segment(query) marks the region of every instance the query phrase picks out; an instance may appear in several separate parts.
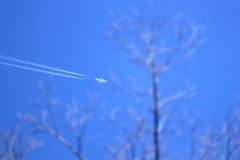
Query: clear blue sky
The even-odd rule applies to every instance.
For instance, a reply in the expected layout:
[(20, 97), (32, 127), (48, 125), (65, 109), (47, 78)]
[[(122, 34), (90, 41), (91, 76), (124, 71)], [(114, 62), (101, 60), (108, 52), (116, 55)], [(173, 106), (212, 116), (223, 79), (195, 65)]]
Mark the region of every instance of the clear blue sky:
[[(104, 40), (103, 35), (107, 27), (111, 22), (109, 15), (111, 11), (117, 14), (121, 11), (129, 12), (129, 6), (133, 6), (138, 9), (141, 6), (139, 1), (109, 0), (102, 1), (98, 0), (59, 1), (55, 0), (26, 0), (22, 1), (6, 0), (0, 0), (0, 54), (6, 56), (42, 64), (80, 73), (90, 77), (85, 80), (77, 80), (69, 78), (54, 76), (53, 85), (52, 96), (60, 99), (63, 104), (69, 103), (73, 97), (81, 101), (86, 102), (89, 93), (98, 93), (101, 100), (110, 104), (114, 107), (121, 97), (110, 97), (103, 89), (108, 83), (98, 85), (93, 78), (103, 76), (107, 81), (109, 78), (108, 72), (111, 71), (126, 81), (125, 74), (136, 76), (144, 80), (149, 81), (149, 77), (142, 73), (142, 68), (133, 67), (125, 60), (128, 54), (121, 50), (111, 42)], [(164, 93), (173, 93), (178, 89), (184, 87), (184, 82), (185, 78), (189, 78), (192, 84), (198, 85), (197, 94), (195, 98), (186, 100), (181, 103), (182, 107), (187, 106), (192, 110), (199, 109), (202, 118), (210, 118), (210, 123), (217, 126), (223, 119), (229, 105), (237, 105), (236, 94), (240, 93), (240, 43), (239, 39), (240, 35), (240, 23), (239, 19), (240, 11), (240, 3), (236, 0), (229, 1), (219, 0), (184, 0), (168, 1), (160, 0), (155, 2), (155, 12), (165, 9), (171, 9), (171, 14), (182, 13), (186, 19), (189, 18), (198, 24), (206, 24), (208, 28), (204, 35), (208, 39), (202, 47), (187, 63), (186, 69), (180, 66), (171, 68), (159, 83)], [(37, 98), (41, 96), (35, 91), (39, 80), (41, 80), (46, 84), (49, 78), (48, 74), (35, 72), (7, 66), (0, 65), (0, 119), (1, 125), (6, 122), (12, 124), (16, 116), (16, 111), (23, 113), (31, 112), (33, 109), (30, 104), (29, 98)], [(33, 152), (29, 155), (28, 159), (76, 159), (67, 149), (50, 136), (43, 135), (38, 137), (43, 139), (46, 143), (43, 147)], [(84, 156), (88, 159), (100, 159), (101, 152), (98, 148), (98, 144), (106, 144), (111, 140), (104, 137), (88, 143), (84, 149)], [(98, 116), (91, 121), (89, 133), (102, 132), (99, 126)], [(65, 136), (70, 137), (70, 133), (64, 131)], [(65, 130), (64, 125), (61, 127)], [(105, 125), (103, 128), (108, 129)]]

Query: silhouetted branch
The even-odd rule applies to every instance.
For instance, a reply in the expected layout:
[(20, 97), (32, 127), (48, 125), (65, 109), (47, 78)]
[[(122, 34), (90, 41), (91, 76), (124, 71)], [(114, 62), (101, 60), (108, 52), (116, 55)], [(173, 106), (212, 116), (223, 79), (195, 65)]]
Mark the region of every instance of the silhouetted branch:
[(3, 160), (13, 159), (14, 160), (25, 160), (27, 156), (29, 153), (43, 145), (43, 143), (37, 141), (29, 135), (24, 135), (23, 131), (21, 128), (20, 124), (16, 124), (18, 125), (15, 125), (14, 129), (10, 131), (5, 129), (1, 129), (0, 134), (0, 159)]
[[(88, 121), (92, 116), (92, 110), (86, 106), (82, 104), (78, 105), (79, 104), (75, 101), (77, 100), (73, 100), (72, 107), (69, 103), (67, 106), (67, 111), (65, 115), (67, 121), (70, 126), (74, 136), (77, 142), (77, 149), (79, 153), (82, 153), (82, 146), (83, 144), (82, 140), (84, 136), (88, 125)], [(77, 131), (77, 127), (78, 127), (81, 126), (79, 131)], [(81, 115), (81, 114), (82, 110), (83, 112), (83, 114)], [(79, 118), (79, 116), (80, 114), (81, 116)], [(79, 107), (80, 105), (80, 109)]]
[[(49, 96), (49, 92), (51, 88), (51, 84), (48, 84), (45, 90), (41, 85), (39, 89), (40, 90), (44, 97), (46, 101), (46, 105), (39, 103), (33, 103), (36, 105), (41, 105), (42, 108), (46, 108), (47, 109), (43, 109), (40, 113), (39, 118), (30, 114), (26, 114), (22, 116), (21, 114), (18, 114), (19, 118), (23, 121), (29, 125), (34, 129), (30, 132), (33, 134), (42, 133), (46, 133), (55, 137), (72, 152), (78, 159), (83, 160), (85, 159), (82, 155), (83, 139), (88, 125), (88, 121), (92, 116), (92, 109), (88, 106), (86, 106), (82, 104), (77, 103), (75, 99), (72, 104), (73, 105), (68, 104), (66, 108), (67, 108), (67, 110), (65, 114), (66, 121), (67, 121), (72, 131), (77, 143), (77, 147), (76, 148), (65, 139), (59, 132), (58, 125), (55, 117), (53, 112), (52, 111), (52, 107), (53, 105), (58, 103), (58, 100), (52, 99)], [(53, 128), (48, 124), (47, 119), (49, 118), (51, 123), (52, 123)]]
[[(182, 97), (191, 96), (191, 93), (182, 91), (167, 97), (160, 98), (159, 87), (159, 77), (161, 73), (165, 72), (176, 56), (187, 50), (187, 56), (196, 51), (203, 41), (200, 37), (201, 33), (206, 27), (202, 25), (196, 25), (192, 23), (184, 27), (177, 24), (177, 19), (181, 16), (178, 15), (168, 21), (162, 20), (164, 16), (157, 18), (152, 15), (143, 15), (144, 13), (139, 12), (132, 8), (133, 16), (125, 15), (120, 21), (114, 20), (106, 35), (107, 38), (118, 43), (122, 48), (131, 53), (131, 62), (145, 66), (149, 70), (152, 81), (151, 92), (149, 95), (152, 99), (152, 107), (142, 100), (138, 91), (134, 91), (125, 87), (112, 75), (111, 76), (114, 84), (122, 91), (130, 95), (138, 104), (151, 112), (152, 120), (153, 123), (152, 130), (154, 154), (154, 160), (159, 160), (161, 156), (161, 151), (159, 137), (168, 115), (161, 114), (161, 107), (168, 102), (173, 101)], [(161, 41), (165, 41), (166, 39), (164, 32), (166, 28), (171, 29), (176, 33), (173, 39), (177, 42), (168, 46), (164, 43), (160, 43)]]
[[(104, 111), (106, 115), (107, 113), (107, 117), (109, 117), (109, 119), (107, 121), (115, 124), (120, 128), (123, 133), (125, 137), (125, 139), (127, 142), (127, 143), (124, 148), (126, 148), (126, 150), (130, 149), (130, 159), (135, 159), (135, 145), (132, 137), (129, 132), (127, 128), (124, 124), (117, 120), (116, 119), (116, 114), (119, 110), (118, 108), (114, 108), (110, 111), (112, 112), (108, 112), (105, 108)], [(126, 153), (126, 158), (128, 158), (128, 154), (126, 152), (125, 155)]]
[(228, 160), (233, 156), (235, 151), (237, 150), (240, 145), (240, 111), (239, 109), (235, 109), (235, 110), (231, 107), (230, 107), (227, 115), (224, 122), (222, 132), (222, 136), (224, 137), (226, 150), (226, 155), (225, 159)]

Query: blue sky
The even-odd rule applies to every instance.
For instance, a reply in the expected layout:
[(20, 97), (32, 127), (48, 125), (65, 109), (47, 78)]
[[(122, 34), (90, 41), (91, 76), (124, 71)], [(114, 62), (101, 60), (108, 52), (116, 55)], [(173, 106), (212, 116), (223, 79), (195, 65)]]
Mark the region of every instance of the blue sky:
[[(105, 40), (103, 36), (106, 29), (111, 23), (108, 13), (112, 12), (118, 15), (122, 11), (129, 13), (129, 6), (133, 6), (138, 9), (141, 5), (140, 1), (119, 1), (108, 0), (102, 1), (98, 0), (60, 1), (53, 0), (47, 1), (42, 0), (34, 1), (30, 0), (18, 1), (12, 1), (0, 0), (0, 54), (6, 56), (59, 68), (83, 74), (89, 76), (86, 80), (77, 80), (69, 78), (54, 76), (53, 82), (54, 86), (51, 92), (52, 96), (60, 99), (63, 104), (70, 103), (73, 97), (83, 102), (87, 102), (88, 95), (98, 93), (101, 101), (108, 103), (110, 108), (122, 103), (122, 94), (111, 96), (103, 89), (110, 85), (106, 83), (98, 85), (93, 78), (103, 76), (107, 81), (109, 77), (108, 72), (111, 71), (127, 84), (129, 83), (125, 77), (126, 74), (139, 77), (139, 85), (147, 86), (150, 79), (147, 72), (143, 68), (134, 66), (128, 63), (126, 58), (129, 54), (121, 50), (113, 43)], [(191, 110), (199, 110), (201, 117), (209, 119), (209, 123), (218, 126), (223, 119), (229, 105), (237, 105), (236, 94), (240, 94), (240, 62), (239, 33), (240, 23), (239, 19), (240, 11), (240, 5), (238, 1), (197, 0), (167, 1), (154, 1), (155, 12), (167, 9), (171, 9), (170, 16), (181, 12), (186, 19), (190, 19), (198, 24), (204, 24), (208, 27), (204, 35), (208, 40), (186, 64), (186, 68), (182, 66), (172, 67), (160, 81), (160, 87), (164, 94), (173, 93), (178, 89), (184, 87), (184, 81), (187, 77), (192, 84), (198, 85), (197, 94), (195, 98), (185, 100), (180, 103), (181, 107), (187, 106)], [(25, 113), (35, 110), (31, 107), (29, 99), (41, 97), (35, 90), (40, 79), (46, 84), (49, 78), (48, 74), (40, 73), (12, 67), (0, 65), (0, 122), (12, 124), (16, 116), (16, 110)], [(39, 137), (48, 142), (43, 147), (31, 153), (28, 158), (33, 159), (75, 159), (67, 149), (50, 136), (43, 135)], [(101, 152), (98, 148), (98, 144), (105, 144), (111, 140), (104, 137), (88, 143), (83, 153), (87, 159), (99, 159)], [(95, 117), (91, 122), (89, 133), (102, 132), (98, 122), (99, 118)], [(66, 131), (66, 137), (71, 135)], [(107, 129), (110, 127), (102, 126)]]

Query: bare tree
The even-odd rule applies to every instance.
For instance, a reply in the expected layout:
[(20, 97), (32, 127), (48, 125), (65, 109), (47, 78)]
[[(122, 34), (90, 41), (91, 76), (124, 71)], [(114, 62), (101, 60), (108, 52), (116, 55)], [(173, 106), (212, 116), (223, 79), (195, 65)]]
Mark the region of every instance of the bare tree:
[[(136, 101), (141, 106), (151, 112), (152, 122), (151, 131), (153, 139), (153, 154), (154, 160), (159, 160), (162, 156), (162, 149), (160, 144), (162, 131), (164, 124), (169, 116), (163, 113), (162, 110), (163, 106), (170, 102), (182, 97), (191, 96), (192, 86), (189, 86), (187, 91), (180, 91), (172, 95), (166, 97), (162, 97), (159, 90), (159, 80), (164, 73), (169, 69), (170, 65), (178, 64), (188, 59), (193, 53), (197, 51), (199, 47), (205, 40), (199, 37), (205, 29), (205, 25), (199, 25), (189, 22), (185, 25), (182, 25), (179, 19), (182, 15), (178, 14), (168, 20), (167, 15), (164, 13), (156, 16), (150, 13), (139, 12), (132, 8), (132, 16), (125, 14), (117, 20), (113, 20), (112, 23), (107, 32), (107, 38), (118, 43), (121, 48), (127, 51), (132, 55), (130, 59), (133, 63), (144, 67), (149, 71), (152, 82), (150, 92), (146, 91), (139, 91), (125, 88), (113, 75), (112, 77), (113, 83), (120, 89), (131, 95)], [(128, 159), (138, 159), (133, 152), (134, 152), (134, 145), (128, 133), (123, 125), (115, 120), (112, 115), (110, 120), (121, 128), (126, 138), (132, 156), (128, 157)], [(152, 105), (146, 104), (149, 102), (144, 102), (141, 97), (144, 93), (152, 98)], [(126, 156), (121, 159), (126, 159)], [(170, 43), (166, 42), (170, 40)]]
[(230, 108), (228, 113), (223, 124), (222, 131), (220, 135), (222, 139), (223, 139), (225, 144), (224, 145), (226, 149), (225, 159), (228, 160), (232, 157), (234, 156), (234, 154), (239, 147), (240, 145), (240, 110), (238, 109), (236, 109)]
[[(59, 123), (56, 119), (54, 115), (52, 107), (57, 104), (59, 104), (59, 101), (50, 97), (50, 90), (52, 86), (51, 82), (49, 82), (45, 89), (40, 82), (39, 89), (39, 90), (44, 97), (46, 103), (42, 103), (38, 101), (34, 101), (34, 105), (40, 108), (42, 108), (39, 115), (35, 116), (31, 114), (26, 114), (24, 115), (18, 114), (19, 119), (24, 122), (25, 122), (33, 128), (31, 132), (31, 134), (45, 133), (53, 136), (58, 140), (65, 146), (80, 160), (85, 160), (85, 159), (82, 154), (82, 149), (84, 141), (84, 138), (88, 124), (89, 119), (92, 117), (93, 111), (91, 107), (91, 104), (87, 105), (81, 104), (75, 100), (74, 99), (72, 104), (68, 104), (66, 107), (65, 117), (68, 125), (70, 128), (76, 141), (77, 145), (76, 147), (68, 142), (66, 138), (61, 135), (59, 128)], [(92, 99), (89, 101), (93, 101)]]
[[(190, 141), (189, 142), (190, 156), (184, 158), (192, 160), (195, 159), (206, 160), (210, 159), (215, 160), (222, 160), (239, 159), (239, 152), (240, 140), (239, 136), (240, 126), (239, 118), (240, 116), (240, 112), (239, 108), (235, 107), (229, 107), (228, 112), (223, 123), (220, 131), (213, 129), (211, 126), (205, 127), (204, 123), (204, 122), (195, 117), (194, 118), (190, 118), (187, 116), (184, 117), (185, 123), (188, 127), (190, 132), (190, 136), (184, 138)], [(202, 131), (199, 128), (204, 127)]]
[(43, 145), (43, 142), (40, 142), (35, 139), (30, 135), (29, 134), (25, 135), (25, 133), (20, 124), (16, 124), (14, 128), (11, 130), (4, 128), (0, 130), (0, 159), (5, 160), (11, 159), (14, 160), (25, 160), (28, 154), (42, 145)]

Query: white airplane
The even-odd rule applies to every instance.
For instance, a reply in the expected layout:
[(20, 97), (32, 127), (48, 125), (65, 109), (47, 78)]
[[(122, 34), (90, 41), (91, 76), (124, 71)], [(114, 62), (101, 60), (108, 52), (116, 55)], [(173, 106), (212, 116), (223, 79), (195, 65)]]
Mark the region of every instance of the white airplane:
[(101, 75), (101, 79), (95, 78), (95, 81), (99, 81), (98, 84), (100, 83), (107, 82), (107, 81), (102, 78), (102, 77)]

